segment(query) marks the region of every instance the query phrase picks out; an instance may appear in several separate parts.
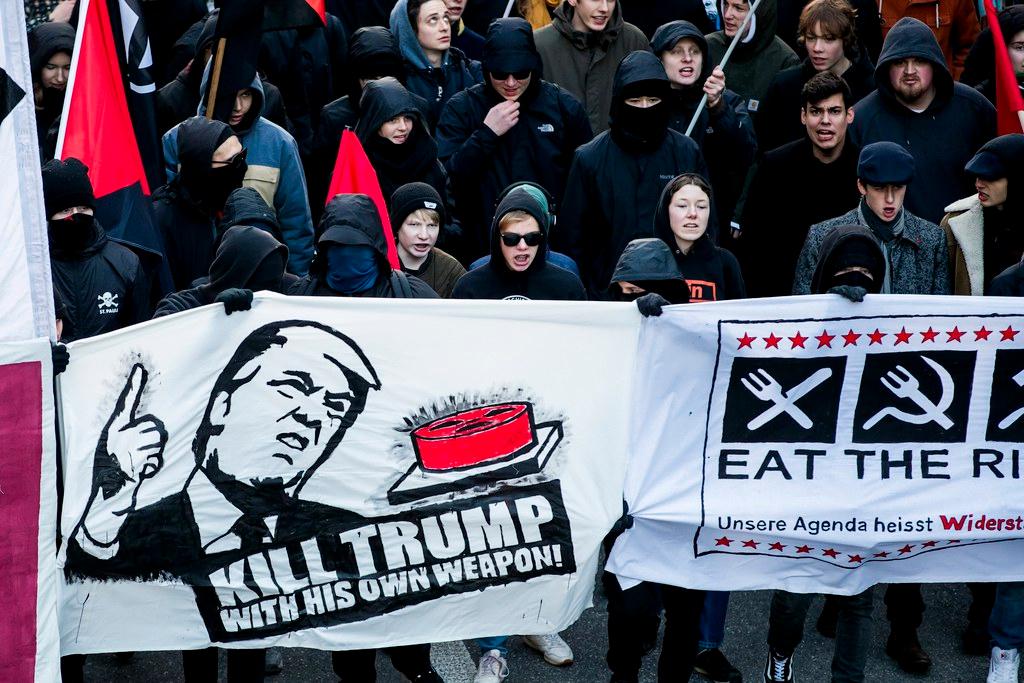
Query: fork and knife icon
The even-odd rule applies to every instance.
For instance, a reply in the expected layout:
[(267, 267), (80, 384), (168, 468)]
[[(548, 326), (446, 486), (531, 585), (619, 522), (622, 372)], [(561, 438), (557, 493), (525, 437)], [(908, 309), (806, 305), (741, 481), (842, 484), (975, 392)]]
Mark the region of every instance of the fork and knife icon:
[(788, 414), (802, 429), (812, 429), (813, 421), (795, 403), (832, 376), (832, 368), (821, 368), (804, 380), (788, 390), (784, 390), (779, 382), (761, 367), (740, 379), (743, 386), (760, 400), (774, 403), (769, 408), (748, 422), (747, 429), (751, 431), (756, 430), (783, 413)]

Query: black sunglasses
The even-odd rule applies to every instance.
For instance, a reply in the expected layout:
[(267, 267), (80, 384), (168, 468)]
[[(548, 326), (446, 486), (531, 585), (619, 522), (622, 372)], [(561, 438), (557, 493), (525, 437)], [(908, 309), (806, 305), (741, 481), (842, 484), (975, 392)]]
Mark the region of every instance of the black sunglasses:
[(511, 76), (517, 80), (524, 80), (531, 75), (531, 70), (523, 70), (525, 71), (507, 72), (491, 72), (491, 76), (498, 81), (505, 81)]
[(521, 235), (513, 232), (501, 233), (501, 240), (504, 245), (510, 247), (514, 247), (518, 245), (521, 239), (529, 247), (537, 246), (543, 242), (544, 236), (541, 231), (535, 231)]
[(247, 148), (243, 148), (242, 150), (226, 161), (214, 161), (211, 163), (221, 166), (239, 168), (246, 159), (247, 157)]

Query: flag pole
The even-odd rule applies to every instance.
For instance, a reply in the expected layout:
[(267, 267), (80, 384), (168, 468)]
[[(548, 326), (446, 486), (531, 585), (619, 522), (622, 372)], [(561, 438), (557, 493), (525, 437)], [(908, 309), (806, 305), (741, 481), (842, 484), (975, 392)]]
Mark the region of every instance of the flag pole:
[(1021, 127), (1022, 132), (1024, 132), (1024, 110), (1019, 110), (1017, 113), (1020, 121)]
[(206, 111), (206, 118), (211, 121), (214, 116), (214, 111), (216, 99), (226, 46), (226, 37), (221, 37), (218, 41), (216, 54), (215, 54), (211, 72), (210, 86)]
[[(719, 66), (724, 69), (732, 53), (741, 41), (741, 37), (744, 33), (762, 0), (755, 0), (731, 43), (727, 49)], [(696, 123), (707, 103), (708, 96), (705, 92), (686, 130), (685, 135), (690, 137)]]

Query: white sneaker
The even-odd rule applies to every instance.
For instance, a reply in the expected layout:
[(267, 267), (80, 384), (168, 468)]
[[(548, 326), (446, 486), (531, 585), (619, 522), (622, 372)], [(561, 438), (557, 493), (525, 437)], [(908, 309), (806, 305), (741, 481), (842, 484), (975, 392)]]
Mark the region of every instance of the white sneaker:
[(508, 677), (509, 673), (507, 663), (498, 650), (493, 649), (484, 653), (479, 660), (478, 670), (473, 683), (499, 683)]
[(566, 642), (557, 633), (522, 636), (527, 646), (541, 653), (546, 662), (554, 666), (565, 666), (573, 663), (573, 652)]
[(1020, 655), (1017, 649), (1004, 650), (997, 647), (992, 647), (987, 683), (1018, 683), (1018, 674), (1020, 663)]

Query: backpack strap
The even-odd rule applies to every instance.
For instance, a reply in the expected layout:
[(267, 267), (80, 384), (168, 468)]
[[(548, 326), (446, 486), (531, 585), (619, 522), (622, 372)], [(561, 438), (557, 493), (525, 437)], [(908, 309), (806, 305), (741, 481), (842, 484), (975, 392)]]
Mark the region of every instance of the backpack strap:
[(392, 270), (391, 279), (391, 285), (395, 298), (414, 298), (413, 291), (408, 276), (400, 270)]

